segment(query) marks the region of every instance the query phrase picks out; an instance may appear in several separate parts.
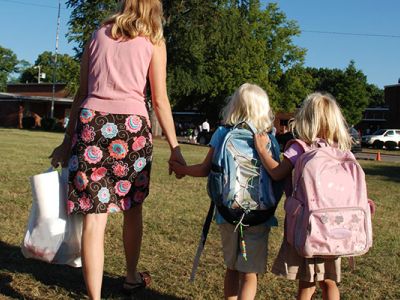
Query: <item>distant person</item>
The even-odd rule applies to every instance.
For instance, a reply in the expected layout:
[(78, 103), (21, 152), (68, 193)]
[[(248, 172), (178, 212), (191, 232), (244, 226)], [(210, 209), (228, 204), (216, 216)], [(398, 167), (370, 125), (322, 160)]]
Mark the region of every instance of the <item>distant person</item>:
[(210, 130), (210, 124), (209, 124), (207, 119), (204, 119), (206, 120), (202, 123), (201, 127), (202, 125), (202, 131), (204, 131), (209, 132)]
[(137, 266), (142, 242), (142, 203), (148, 195), (153, 145), (145, 94), (148, 77), (150, 84), (153, 106), (171, 151), (169, 162), (176, 161), (185, 165), (177, 140), (166, 85), (166, 47), (163, 35), (163, 15), (161, 2), (154, 0), (121, 0), (119, 11), (103, 23), (94, 33), (90, 41), (86, 44), (82, 57), (81, 66), (80, 87), (73, 103), (63, 143), (55, 149), (51, 155), (51, 164), (55, 167), (60, 163), (64, 166), (69, 165), (68, 214), (84, 214), (82, 244), (83, 273), (89, 299), (100, 300), (103, 274), (104, 248), (104, 234), (109, 213), (124, 211), (123, 238), (127, 271), (122, 287), (124, 293), (131, 293), (150, 285), (151, 279), (149, 272), (137, 272)]
[(34, 128), (39, 128), (41, 127), (41, 123), (42, 117), (36, 113), (35, 112), (31, 112), (31, 116), (33, 117), (34, 121)]
[(19, 105), (18, 116), (18, 128), (21, 129), (23, 128), (23, 123), (22, 123), (24, 112), (24, 107), (21, 103), (21, 105)]
[[(322, 289), (323, 299), (338, 300), (340, 296), (339, 290), (337, 284), (341, 279), (341, 257), (336, 257), (306, 258), (299, 255), (297, 251), (293, 246), (289, 244), (286, 238), (287, 234), (287, 229), (285, 226), (285, 232), (279, 253), (273, 265), (272, 271), (274, 274), (283, 276), (291, 280), (298, 280), (298, 286), (297, 299), (313, 299), (317, 281)], [(321, 139), (325, 141), (331, 146), (344, 150), (351, 150), (351, 138), (349, 134), (342, 114), (336, 102), (332, 96), (318, 93), (315, 93), (308, 96), (297, 113), (292, 124), (297, 136), (311, 148), (316, 147), (315, 143)], [(290, 145), (283, 154), (284, 160), (280, 163), (276, 162), (272, 157), (265, 149), (265, 145), (270, 142), (267, 135), (256, 135), (255, 140), (256, 147), (265, 168), (274, 180), (281, 180), (285, 178), (291, 178), (291, 174), (297, 160), (304, 152), (303, 148), (296, 142)], [(291, 194), (291, 187), (286, 192), (287, 196)], [(287, 214), (286, 218), (293, 217)], [(293, 198), (289, 198), (285, 201), (289, 201)], [(285, 207), (291, 204), (287, 202)]]
[[(258, 275), (264, 273), (267, 258), (268, 240), (271, 225), (268, 220), (265, 224), (247, 227), (243, 230), (243, 234), (248, 252), (253, 254), (246, 258), (241, 251), (241, 244), (239, 240), (239, 234), (234, 225), (229, 223), (217, 212), (215, 218), (219, 228), (221, 236), (223, 253), (226, 268), (224, 284), (224, 291), (225, 299), (254, 299), (256, 295)], [(242, 121), (248, 121), (252, 123), (259, 132), (269, 132), (272, 127), (273, 116), (269, 104), (268, 94), (258, 86), (246, 83), (241, 86), (234, 94), (224, 110), (224, 123), (230, 127)], [(224, 138), (229, 131), (229, 127), (221, 126), (216, 130), (211, 139), (210, 144), (211, 147), (203, 162), (196, 165), (186, 166), (177, 162), (171, 162), (172, 168), (175, 173), (181, 175), (187, 175), (195, 177), (204, 177), (209, 175), (211, 168), (212, 158), (215, 150), (218, 149)]]

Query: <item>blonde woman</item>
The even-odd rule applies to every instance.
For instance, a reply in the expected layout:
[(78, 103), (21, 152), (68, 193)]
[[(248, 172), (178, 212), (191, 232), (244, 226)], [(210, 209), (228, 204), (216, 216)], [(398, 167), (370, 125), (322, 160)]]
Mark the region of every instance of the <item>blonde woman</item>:
[[(220, 230), (221, 236), (223, 253), (226, 269), (224, 283), (224, 291), (225, 299), (254, 299), (256, 295), (258, 275), (264, 273), (267, 258), (268, 242), (268, 237), (271, 225), (275, 227), (276, 219), (272, 218), (264, 224), (244, 228), (244, 237), (248, 255), (247, 259), (241, 254), (239, 242), (239, 234), (234, 225), (229, 223), (217, 212), (215, 218)], [(272, 130), (274, 117), (270, 108), (268, 95), (263, 89), (258, 86), (253, 84), (245, 83), (236, 90), (223, 112), (223, 119), (225, 126), (219, 127), (213, 135), (210, 142), (210, 150), (202, 163), (197, 165), (187, 166), (183, 165), (178, 162), (171, 162), (172, 168), (175, 173), (181, 175), (187, 175), (197, 177), (205, 177), (210, 173), (214, 151), (219, 148), (225, 137), (233, 126), (243, 121), (246, 121), (252, 124), (258, 132), (269, 132)]]
[[(295, 248), (289, 245), (285, 236), (278, 255), (273, 266), (272, 272), (290, 279), (299, 281), (297, 299), (306, 300), (312, 299), (316, 286), (317, 281), (322, 289), (323, 299), (328, 299), (332, 300), (340, 298), (339, 290), (336, 283), (340, 282), (341, 272), (341, 262), (340, 257), (334, 259), (330, 258), (306, 258), (299, 256)], [(337, 147), (342, 150), (350, 150), (351, 146), (351, 138), (347, 130), (347, 125), (339, 107), (333, 97), (329, 94), (313, 93), (305, 99), (300, 109), (297, 113), (291, 126), (298, 138), (307, 144), (310, 148), (314, 147), (319, 139), (322, 139), (332, 146)], [(298, 158), (304, 153), (304, 149), (297, 143), (292, 143), (284, 153), (284, 159), (280, 164), (274, 160), (265, 150), (265, 146), (268, 142), (268, 136), (260, 134), (256, 135), (255, 142), (256, 148), (260, 155), (263, 165), (274, 180), (280, 180), (286, 178), (291, 178), (290, 176)], [(287, 196), (291, 194), (291, 191), (286, 191)]]
[(146, 82), (149, 78), (153, 106), (171, 150), (170, 161), (185, 163), (178, 146), (169, 102), (166, 89), (166, 49), (162, 27), (163, 15), (161, 2), (157, 0), (122, 0), (118, 13), (109, 18), (95, 33), (85, 47), (82, 57), (80, 87), (72, 106), (70, 120), (63, 143), (54, 150), (51, 156), (53, 166), (68, 164), (70, 174), (69, 178), (68, 209), (69, 214), (84, 214), (82, 245), (83, 271), (89, 299), (100, 299), (103, 273), (104, 255), (104, 234), (108, 213), (124, 211), (123, 236), (127, 271), (123, 288), (126, 293), (148, 286), (151, 280), (150, 275), (146, 272), (139, 273), (136, 269), (139, 257), (142, 237), (142, 204), (149, 192), (149, 183), (152, 158), (152, 138), (149, 118), (145, 103)]

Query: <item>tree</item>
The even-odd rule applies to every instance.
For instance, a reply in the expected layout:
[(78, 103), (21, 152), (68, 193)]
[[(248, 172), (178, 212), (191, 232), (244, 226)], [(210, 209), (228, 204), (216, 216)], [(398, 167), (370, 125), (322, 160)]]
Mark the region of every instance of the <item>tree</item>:
[(345, 70), (320, 68), (321, 69), (307, 68), (307, 70), (317, 81), (314, 90), (323, 91), (327, 92), (333, 95), (337, 100), (349, 125), (356, 124), (361, 121), (363, 112), (368, 105), (369, 101), (366, 77), (362, 71), (356, 69), (354, 61), (351, 61)]
[[(79, 64), (77, 60), (70, 56), (66, 54), (59, 54), (57, 57), (57, 66), (56, 73), (55, 82), (67, 84), (67, 89), (70, 95), (74, 95), (77, 90), (79, 82)], [(31, 83), (34, 82), (38, 82), (38, 71), (37, 67), (40, 66), (41, 72), (46, 74), (45, 78), (41, 79), (42, 82), (53, 82), (53, 76), (54, 66), (53, 55), (51, 51), (46, 51), (41, 53), (36, 60), (34, 65), (27, 68), (22, 72), (20, 78), (20, 82), (24, 83), (27, 82)]]
[(380, 88), (373, 84), (368, 84), (367, 86), (367, 90), (369, 97), (369, 106), (373, 107), (382, 106), (385, 104), (384, 94), (384, 90)]
[(178, 108), (196, 107), (215, 116), (225, 103), (225, 99), (241, 84), (248, 81), (257, 84), (266, 89), (271, 99), (271, 105), (275, 108), (283, 107), (280, 102), (287, 100), (279, 98), (279, 88), (278, 84), (285, 71), (303, 61), (305, 50), (292, 45), (292, 37), (300, 32), (295, 22), (287, 21), (284, 14), (280, 12), (276, 4), (270, 4), (263, 10), (260, 6), (260, 1), (200, 1), (192, 0), (170, 7), (171, 14), (168, 19), (166, 30), (168, 45), (168, 57), (169, 63), (168, 76), (169, 90)]
[(85, 44), (90, 38), (92, 34), (106, 18), (112, 14), (117, 9), (118, 1), (112, 0), (95, 0), (91, 1), (79, 0), (67, 0), (66, 4), (68, 8), (72, 8), (70, 19), (68, 23), (69, 27), (69, 32), (67, 33), (68, 41), (75, 41), (78, 45), (74, 49), (78, 58), (81, 56)]
[(8, 78), (11, 73), (19, 71), (18, 70), (17, 66), (18, 64), (18, 60), (16, 54), (14, 54), (12, 50), (5, 48), (4, 48), (0, 46), (0, 91), (5, 91), (6, 89)]

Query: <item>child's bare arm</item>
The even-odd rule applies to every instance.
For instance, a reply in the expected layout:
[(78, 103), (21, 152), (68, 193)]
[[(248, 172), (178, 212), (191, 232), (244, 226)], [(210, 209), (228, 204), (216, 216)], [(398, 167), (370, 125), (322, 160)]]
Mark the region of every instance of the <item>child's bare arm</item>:
[(269, 152), (268, 153), (267, 146), (269, 139), (266, 134), (256, 134), (254, 137), (255, 147), (260, 157), (262, 163), (264, 167), (272, 178), (277, 181), (285, 178), (290, 175), (291, 171), (292, 171), (293, 167), (291, 163), (288, 159), (284, 158), (282, 162), (280, 163), (274, 160)]
[(214, 149), (210, 147), (209, 153), (208, 151), (207, 155), (204, 160), (201, 164), (192, 165), (188, 166), (189, 165), (183, 165), (175, 161), (170, 162), (171, 167), (174, 172), (178, 175), (186, 175), (194, 177), (207, 177), (211, 169), (212, 156), (213, 156)]

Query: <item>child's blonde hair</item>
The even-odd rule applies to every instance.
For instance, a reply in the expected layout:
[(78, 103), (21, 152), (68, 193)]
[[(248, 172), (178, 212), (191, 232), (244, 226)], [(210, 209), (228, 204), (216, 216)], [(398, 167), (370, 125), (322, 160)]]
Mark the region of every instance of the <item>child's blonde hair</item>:
[(112, 24), (111, 35), (113, 39), (132, 39), (138, 36), (147, 37), (153, 44), (157, 44), (164, 39), (163, 36), (163, 10), (161, 2), (158, 0), (121, 0), (119, 11), (104, 22), (103, 25)]
[(317, 92), (308, 95), (290, 125), (298, 138), (311, 145), (313, 143), (319, 138), (324, 139), (329, 145), (333, 145), (337, 144), (338, 148), (344, 150), (351, 150), (352, 140), (348, 131), (348, 126), (334, 97), (330, 94)]
[(270, 107), (268, 95), (262, 88), (256, 85), (248, 83), (245, 83), (239, 87), (231, 97), (229, 102), (222, 112), (223, 120), (224, 124), (233, 126), (241, 121), (246, 121), (251, 123), (256, 128), (258, 132), (267, 132), (271, 130), (273, 125), (274, 117), (273, 113)]

